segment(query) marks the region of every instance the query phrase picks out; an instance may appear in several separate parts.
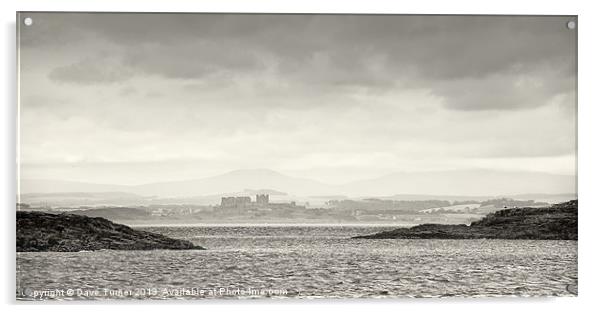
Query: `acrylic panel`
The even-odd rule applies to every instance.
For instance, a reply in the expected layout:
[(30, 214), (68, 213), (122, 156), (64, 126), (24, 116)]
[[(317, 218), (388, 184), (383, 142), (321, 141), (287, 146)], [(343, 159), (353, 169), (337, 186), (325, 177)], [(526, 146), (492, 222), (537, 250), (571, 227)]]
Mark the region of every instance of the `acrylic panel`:
[(363, 298), (542, 296), (577, 296), (577, 16), (303, 14), (23, 12), (17, 13), (18, 79), (16, 298), (20, 300)]

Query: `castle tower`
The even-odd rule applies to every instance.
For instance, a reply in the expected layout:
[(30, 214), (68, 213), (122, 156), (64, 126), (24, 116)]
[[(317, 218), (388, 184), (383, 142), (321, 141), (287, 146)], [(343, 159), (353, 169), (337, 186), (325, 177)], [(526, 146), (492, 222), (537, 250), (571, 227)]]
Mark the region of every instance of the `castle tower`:
[(256, 197), (256, 204), (259, 205), (267, 206), (269, 203), (269, 194), (257, 194)]

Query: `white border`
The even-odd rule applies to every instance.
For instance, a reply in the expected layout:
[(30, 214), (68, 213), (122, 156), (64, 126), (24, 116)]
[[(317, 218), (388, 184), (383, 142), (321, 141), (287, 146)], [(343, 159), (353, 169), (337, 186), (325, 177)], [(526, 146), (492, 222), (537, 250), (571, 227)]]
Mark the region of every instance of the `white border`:
[[(2, 265), (3, 277), (0, 294), (4, 309), (24, 311), (38, 310), (68, 312), (76, 312), (82, 309), (79, 305), (59, 306), (53, 303), (42, 308), (32, 305), (15, 304), (14, 204), (15, 200), (15, 164), (16, 94), (15, 11), (90, 11), (207, 12), (338, 13), (406, 13), (429, 14), (540, 14), (579, 15), (578, 29), (579, 33), (579, 196), (580, 207), (579, 230), (579, 298), (491, 299), (476, 299), (348, 301), (276, 301), (178, 302), (178, 310), (202, 311), (223, 309), (250, 312), (325, 310), (339, 309), (351, 312), (363, 312), (367, 310), (397, 310), (436, 312), (483, 312), (532, 311), (567, 312), (597, 307), (597, 292), (600, 288), (600, 235), (597, 231), (601, 220), (600, 181), (602, 156), (600, 142), (602, 113), (600, 91), (600, 56), (602, 56), (600, 23), (602, 11), (595, 1), (529, 1), (521, 0), (491, 1), (441, 1), (425, 0), (406, 2), (402, 1), (360, 0), (331, 1), (321, 0), (286, 1), (282, 0), (253, 1), (249, 0), (227, 0), (205, 1), (177, 0), (162, 1), (158, 0), (90, 0), (86, 1), (68, 0), (23, 0), (18, 2), (0, 1), (3, 31), (2, 68), (5, 72), (1, 76), (4, 100), (2, 104), (2, 171), (4, 175), (1, 188), (3, 203), (2, 209), (4, 223)], [(175, 302), (110, 302), (110, 306), (85, 304), (85, 311), (126, 310), (162, 311)]]

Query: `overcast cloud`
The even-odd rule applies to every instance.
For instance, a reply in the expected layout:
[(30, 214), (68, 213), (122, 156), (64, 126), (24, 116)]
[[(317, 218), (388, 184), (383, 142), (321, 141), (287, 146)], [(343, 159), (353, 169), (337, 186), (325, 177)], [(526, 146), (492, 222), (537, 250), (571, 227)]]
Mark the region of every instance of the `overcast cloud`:
[(576, 122), (576, 33), (566, 28), (568, 17), (444, 16), (271, 15), (165, 14), (31, 14), (33, 26), (20, 28), (21, 94), (21, 157), (23, 177), (131, 184), (203, 177), (241, 168), (265, 168), (335, 184), (400, 171), (420, 171), (482, 168), (501, 170), (528, 170), (562, 174), (575, 174)]

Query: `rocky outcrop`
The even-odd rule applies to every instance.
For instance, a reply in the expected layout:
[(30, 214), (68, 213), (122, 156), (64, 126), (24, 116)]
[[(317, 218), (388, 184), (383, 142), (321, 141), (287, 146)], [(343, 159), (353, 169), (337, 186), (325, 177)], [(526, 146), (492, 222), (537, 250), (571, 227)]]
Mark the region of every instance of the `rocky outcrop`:
[(106, 219), (98, 217), (89, 217), (72, 214), (55, 214), (25, 211), (17, 211), (17, 252), (49, 251), (64, 252), (73, 252), (77, 251), (109, 249), (114, 250), (144, 250), (167, 249), (176, 250), (205, 249), (188, 241), (175, 239), (158, 234), (136, 230), (124, 225), (114, 223)]
[(478, 221), (474, 222), (469, 226), (465, 225), (424, 224), (409, 228), (402, 228), (370, 235), (353, 237), (355, 238), (376, 239), (480, 239), (484, 238), (491, 239), (528, 239), (551, 240), (578, 240), (577, 226), (578, 206), (577, 199), (545, 208), (518, 208), (501, 210), (490, 214)]

